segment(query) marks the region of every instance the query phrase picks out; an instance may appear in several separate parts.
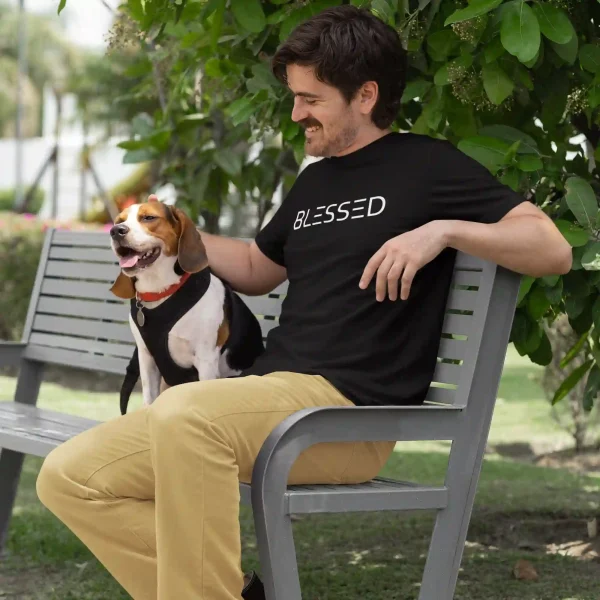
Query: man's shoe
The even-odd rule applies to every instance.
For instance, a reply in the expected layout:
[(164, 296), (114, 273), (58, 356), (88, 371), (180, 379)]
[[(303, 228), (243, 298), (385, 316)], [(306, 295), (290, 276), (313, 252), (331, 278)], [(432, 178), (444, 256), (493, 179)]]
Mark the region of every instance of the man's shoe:
[(245, 600), (265, 600), (264, 587), (256, 572), (252, 571), (250, 575), (250, 579), (244, 588), (242, 592), (242, 598)]

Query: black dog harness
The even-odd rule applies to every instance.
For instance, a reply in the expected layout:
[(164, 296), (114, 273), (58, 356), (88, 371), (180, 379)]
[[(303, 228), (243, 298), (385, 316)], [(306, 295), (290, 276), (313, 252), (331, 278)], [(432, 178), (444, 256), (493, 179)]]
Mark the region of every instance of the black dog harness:
[[(144, 309), (134, 297), (130, 302), (131, 315), (145, 344), (153, 358), (162, 377), (170, 387), (199, 380), (198, 372), (195, 366), (183, 367), (177, 364), (171, 356), (168, 346), (169, 333), (173, 327), (204, 295), (208, 289), (211, 279), (211, 269), (207, 267), (202, 271), (192, 274), (175, 293), (170, 296), (160, 305), (152, 309)], [(234, 292), (229, 284), (223, 282), (225, 292), (224, 313), (229, 325), (229, 337), (221, 349), (221, 355), (229, 349), (228, 364), (232, 369), (241, 370), (248, 368), (264, 350), (261, 329), (257, 319), (240, 297)], [(130, 395), (140, 375), (138, 351), (136, 347), (127, 369), (120, 396), (120, 407), (122, 416), (126, 413)], [(143, 311), (143, 318), (138, 320), (138, 312)]]

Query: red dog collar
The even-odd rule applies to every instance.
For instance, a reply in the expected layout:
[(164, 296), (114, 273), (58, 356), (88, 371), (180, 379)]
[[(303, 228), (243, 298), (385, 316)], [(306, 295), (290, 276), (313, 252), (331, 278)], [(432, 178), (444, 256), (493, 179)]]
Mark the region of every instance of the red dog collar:
[(191, 274), (186, 272), (181, 278), (178, 283), (173, 284), (161, 292), (154, 292), (136, 293), (137, 300), (148, 302), (156, 301), (169, 296), (176, 292), (187, 280)]

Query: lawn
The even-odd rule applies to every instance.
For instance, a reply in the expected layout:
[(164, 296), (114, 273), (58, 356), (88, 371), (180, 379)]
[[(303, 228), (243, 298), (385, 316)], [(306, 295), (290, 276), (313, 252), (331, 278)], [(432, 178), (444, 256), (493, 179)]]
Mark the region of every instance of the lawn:
[[(459, 600), (595, 600), (600, 597), (600, 567), (598, 539), (588, 540), (586, 522), (600, 513), (600, 473), (580, 474), (561, 469), (544, 468), (507, 457), (508, 449), (524, 444), (535, 450), (558, 448), (570, 440), (552, 421), (537, 380), (540, 369), (523, 360), (511, 349), (507, 358), (475, 506), (455, 598)], [(430, 513), (323, 515), (300, 518), (294, 525), (304, 600), (416, 600), (433, 520)], [(28, 456), (21, 482), (8, 543), (9, 557), (0, 563), (0, 600), (124, 600), (129, 598), (85, 547), (40, 504), (35, 495), (35, 480), (42, 460)], [(382, 474), (388, 476), (434, 483), (442, 481), (447, 459), (447, 443), (400, 443)], [(102, 420), (118, 415), (117, 394), (87, 393), (44, 383), (38, 405)], [(258, 568), (251, 512), (242, 506), (241, 523), (245, 569)], [(513, 577), (513, 568), (519, 559), (529, 560), (539, 574), (536, 581), (522, 581)], [(0, 377), (0, 398), (10, 397), (15, 383), (13, 379)], [(133, 411), (141, 400), (137, 394), (130, 405)]]

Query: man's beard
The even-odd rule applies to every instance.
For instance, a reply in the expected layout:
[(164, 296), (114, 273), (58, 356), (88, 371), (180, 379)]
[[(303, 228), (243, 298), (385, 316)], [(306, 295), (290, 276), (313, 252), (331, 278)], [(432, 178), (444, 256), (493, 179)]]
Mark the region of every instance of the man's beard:
[(306, 128), (315, 125), (321, 126), (321, 129), (315, 134), (322, 136), (320, 140), (316, 135), (312, 139), (306, 138), (305, 143), (305, 150), (308, 155), (315, 157), (329, 157), (337, 154), (344, 150), (355, 141), (357, 134), (357, 128), (353, 123), (345, 126), (334, 134), (332, 138), (325, 138), (325, 131), (319, 123), (312, 120), (302, 125)]

